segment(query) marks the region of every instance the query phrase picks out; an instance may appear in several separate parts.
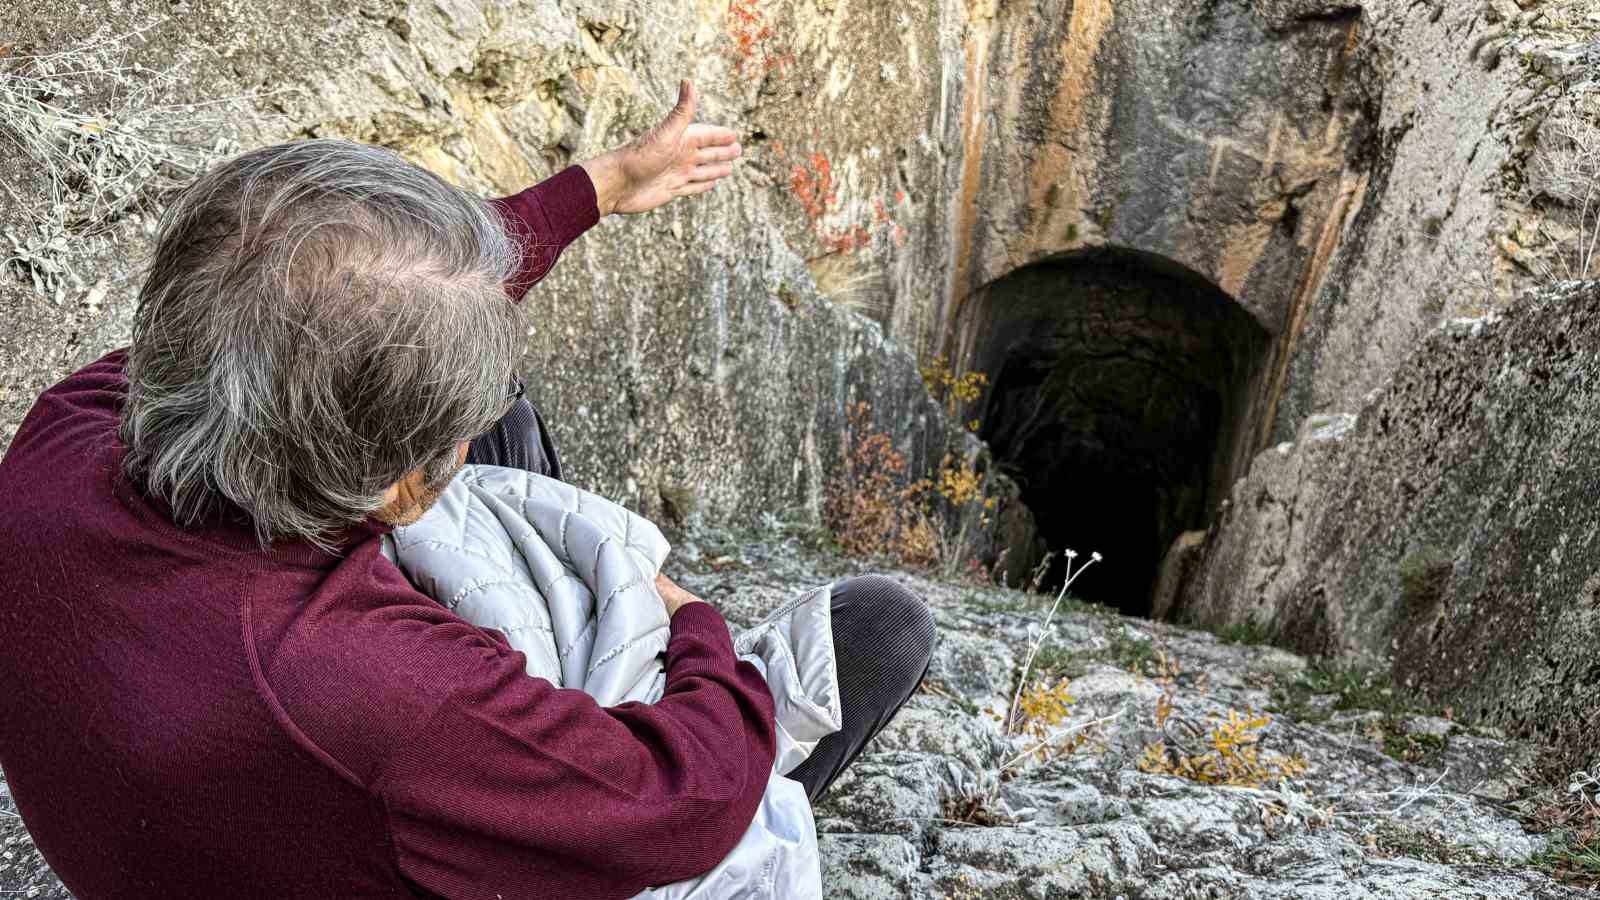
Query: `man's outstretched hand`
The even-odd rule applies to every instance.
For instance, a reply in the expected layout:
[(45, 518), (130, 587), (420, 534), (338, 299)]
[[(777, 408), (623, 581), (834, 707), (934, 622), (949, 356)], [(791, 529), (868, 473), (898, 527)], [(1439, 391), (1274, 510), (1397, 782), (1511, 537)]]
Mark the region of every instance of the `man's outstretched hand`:
[(675, 198), (708, 191), (734, 170), (732, 161), (742, 154), (734, 130), (693, 121), (698, 101), (691, 81), (681, 80), (677, 104), (662, 122), (628, 145), (581, 163), (595, 185), (600, 215), (615, 213), (644, 213)]

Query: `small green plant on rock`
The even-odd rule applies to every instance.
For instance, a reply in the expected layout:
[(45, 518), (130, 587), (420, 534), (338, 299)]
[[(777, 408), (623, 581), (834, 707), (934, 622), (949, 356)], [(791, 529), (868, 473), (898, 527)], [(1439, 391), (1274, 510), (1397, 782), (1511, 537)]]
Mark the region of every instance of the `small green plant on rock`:
[(1248, 646), (1256, 646), (1270, 643), (1272, 636), (1270, 628), (1254, 619), (1247, 619), (1243, 621), (1223, 626), (1215, 630), (1214, 634), (1221, 643)]
[(1401, 857), (1424, 860), (1446, 865), (1467, 865), (1480, 864), (1488, 861), (1486, 855), (1479, 850), (1452, 842), (1432, 832), (1412, 828), (1393, 822), (1382, 822), (1367, 837), (1367, 845), (1380, 856), (1387, 858)]
[[(1103, 664), (1148, 677), (1157, 677), (1160, 673), (1163, 655), (1155, 640), (1135, 638), (1120, 626), (1113, 626), (1105, 647), (1097, 649), (1074, 649), (1055, 644), (1041, 646), (1034, 659), (1034, 670), (1043, 677), (1073, 679), (1086, 675), (1094, 664)], [(1079, 601), (1069, 596), (1062, 604), (1063, 609), (1087, 615), (1105, 615), (1106, 606)]]
[(1600, 888), (1600, 840), (1592, 832), (1587, 835), (1564, 833), (1552, 839), (1550, 846), (1529, 861), (1532, 865), (1546, 870), (1559, 879), (1583, 885), (1590, 888)]
[(1267, 709), (1287, 715), (1298, 721), (1312, 723), (1324, 722), (1336, 712), (1359, 710), (1374, 710), (1397, 716), (1417, 711), (1416, 707), (1395, 690), (1389, 674), (1327, 660), (1316, 660), (1292, 680), (1274, 685), (1272, 704)]
[(1074, 680), (1087, 673), (1095, 658), (1094, 653), (1078, 650), (1074, 650), (1052, 643), (1042, 647), (1035, 658), (1035, 668), (1042, 678)]
[(1403, 762), (1422, 765), (1430, 764), (1448, 748), (1449, 740), (1447, 736), (1424, 732), (1413, 732), (1405, 730), (1403, 724), (1396, 728), (1386, 720), (1378, 725), (1383, 753)]
[(1151, 670), (1158, 662), (1158, 651), (1154, 639), (1135, 637), (1125, 628), (1113, 627), (1108, 637), (1108, 646), (1102, 653), (1102, 658), (1120, 668), (1135, 674), (1150, 676), (1155, 673)]
[(1324, 723), (1340, 712), (1376, 712), (1381, 715), (1362, 730), (1387, 755), (1402, 761), (1417, 764), (1431, 764), (1449, 747), (1449, 736), (1416, 731), (1409, 724), (1415, 717), (1436, 717), (1454, 721), (1453, 709), (1426, 704), (1396, 686), (1388, 673), (1323, 660), (1315, 662), (1292, 680), (1275, 684), (1268, 709), (1305, 723)]
[(1418, 615), (1432, 608), (1442, 597), (1445, 584), (1452, 570), (1454, 562), (1453, 555), (1449, 550), (1434, 544), (1425, 544), (1409, 553), (1400, 562), (1399, 571), (1402, 605), (1407, 614)]
[(1532, 825), (1552, 835), (1546, 849), (1532, 858), (1530, 863), (1559, 879), (1592, 888), (1600, 888), (1600, 776), (1580, 771), (1570, 774), (1564, 791), (1534, 814)]

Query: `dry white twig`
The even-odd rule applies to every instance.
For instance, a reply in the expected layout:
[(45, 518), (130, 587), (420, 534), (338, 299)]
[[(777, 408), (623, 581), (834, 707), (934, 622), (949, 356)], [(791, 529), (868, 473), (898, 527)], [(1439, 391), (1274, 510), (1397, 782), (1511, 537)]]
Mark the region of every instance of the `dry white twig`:
[(1418, 801), (1436, 795), (1438, 786), (1448, 774), (1447, 768), (1429, 784), (1395, 791), (1373, 792), (1350, 792), (1322, 795), (1316, 798), (1320, 801), (1350, 798), (1406, 797), (1405, 801), (1392, 809), (1356, 811), (1349, 812), (1339, 811), (1336, 815), (1354, 818), (1381, 817), (1390, 817), (1399, 815)]
[(1126, 706), (1122, 706), (1115, 712), (1103, 717), (1055, 731), (1026, 751), (1001, 764), (999, 770), (1003, 772), (1033, 756), (1037, 752), (1060, 738), (1114, 721), (1122, 716), (1126, 711)]
[(1571, 239), (1573, 245), (1557, 256), (1557, 265), (1546, 276), (1563, 280), (1583, 280), (1600, 277), (1600, 121), (1573, 117), (1553, 126), (1545, 139), (1554, 141), (1557, 146), (1541, 159), (1540, 172), (1543, 192), (1574, 213), (1576, 233)]
[(5, 184), (14, 211), (26, 224), (5, 230), (9, 252), (0, 262), (0, 268), (17, 268), (42, 294), (60, 293), (62, 278), (76, 280), (67, 264), (68, 254), (105, 234), (114, 222), (162, 192), (187, 182), (233, 145), (222, 134), (228, 130), (226, 111), (257, 94), (182, 105), (164, 101), (179, 82), (175, 74), (127, 61), (134, 41), (167, 20), (159, 20), (149, 25), (53, 53), (0, 55), (0, 148), (41, 175), (45, 184), (37, 196), (24, 197)]
[(1004, 733), (1013, 734), (1018, 724), (1017, 713), (1021, 695), (1025, 689), (1032, 665), (1040, 649), (1051, 633), (1050, 626), (1057, 609), (1075, 580), (1091, 565), (1103, 559), (1097, 551), (1074, 572), (1073, 561), (1078, 555), (1076, 551), (1070, 549), (1065, 551), (1067, 570), (1064, 582), (1046, 616), (1040, 634), (1030, 644), (1006, 719), (1004, 721)]

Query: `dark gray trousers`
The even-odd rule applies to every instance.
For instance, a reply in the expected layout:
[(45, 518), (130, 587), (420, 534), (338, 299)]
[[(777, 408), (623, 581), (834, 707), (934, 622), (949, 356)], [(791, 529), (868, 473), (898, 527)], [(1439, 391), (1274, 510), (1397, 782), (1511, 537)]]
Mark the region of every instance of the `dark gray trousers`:
[[(911, 696), (926, 673), (931, 657), (935, 631), (934, 617), (925, 603), (899, 583), (883, 575), (864, 575), (835, 582), (831, 596), (831, 617), (838, 679), (841, 693), (842, 730), (820, 740), (814, 752), (788, 776), (802, 783), (814, 803)], [(515, 467), (561, 479), (560, 462), (543, 418), (526, 400), (518, 400), (513, 409), (488, 432), (472, 442), (467, 462)]]

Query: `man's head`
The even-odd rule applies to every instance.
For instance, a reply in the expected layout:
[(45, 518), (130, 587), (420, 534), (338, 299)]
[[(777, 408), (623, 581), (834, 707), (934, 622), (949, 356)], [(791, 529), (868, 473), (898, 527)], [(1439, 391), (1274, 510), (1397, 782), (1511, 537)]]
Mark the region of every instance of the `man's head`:
[(380, 511), (403, 518), (406, 496), (430, 501), (460, 464), (459, 447), (505, 412), (506, 383), (519, 354), (523, 328), (503, 286), (517, 252), (489, 206), (383, 149), (341, 141), (315, 140), (269, 147), (242, 155), (204, 174), (165, 211), (151, 270), (142, 288), (127, 367), (130, 388), (121, 426), (128, 476), (146, 492), (169, 501), (179, 522), (193, 521), (223, 499), (249, 514), (262, 540), (294, 536), (325, 545), (329, 534)]

